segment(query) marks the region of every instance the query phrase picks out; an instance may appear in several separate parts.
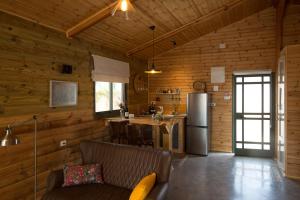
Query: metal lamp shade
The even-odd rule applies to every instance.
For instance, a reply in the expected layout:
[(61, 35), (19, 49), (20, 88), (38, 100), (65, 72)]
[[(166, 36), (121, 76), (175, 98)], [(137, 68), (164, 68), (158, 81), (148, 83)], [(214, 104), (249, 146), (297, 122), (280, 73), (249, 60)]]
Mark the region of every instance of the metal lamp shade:
[(7, 127), (5, 130), (5, 134), (2, 136), (1, 136), (0, 140), (1, 138), (1, 145), (2, 147), (7, 146), (15, 145), (20, 143), (19, 139), (14, 135), (13, 135), (10, 127)]

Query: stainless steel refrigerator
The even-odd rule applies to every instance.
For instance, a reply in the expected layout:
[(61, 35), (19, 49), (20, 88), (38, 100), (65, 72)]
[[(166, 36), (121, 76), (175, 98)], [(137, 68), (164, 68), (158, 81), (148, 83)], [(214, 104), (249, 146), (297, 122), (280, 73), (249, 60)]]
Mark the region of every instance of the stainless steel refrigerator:
[(186, 151), (187, 153), (203, 155), (208, 155), (209, 146), (210, 130), (210, 95), (207, 93), (189, 93), (187, 96), (187, 120), (186, 147)]

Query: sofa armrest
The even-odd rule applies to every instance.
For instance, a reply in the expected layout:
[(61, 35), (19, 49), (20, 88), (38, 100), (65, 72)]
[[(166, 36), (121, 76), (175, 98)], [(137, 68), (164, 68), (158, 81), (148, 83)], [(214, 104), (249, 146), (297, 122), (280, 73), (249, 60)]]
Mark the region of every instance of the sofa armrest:
[(60, 170), (51, 171), (47, 179), (47, 191), (50, 191), (54, 189), (55, 188), (62, 187), (64, 180), (63, 170), (62, 169)]
[(164, 183), (159, 183), (154, 186), (156, 187), (154, 187), (146, 198), (146, 200), (164, 200), (166, 197), (168, 189), (168, 183), (166, 182)]

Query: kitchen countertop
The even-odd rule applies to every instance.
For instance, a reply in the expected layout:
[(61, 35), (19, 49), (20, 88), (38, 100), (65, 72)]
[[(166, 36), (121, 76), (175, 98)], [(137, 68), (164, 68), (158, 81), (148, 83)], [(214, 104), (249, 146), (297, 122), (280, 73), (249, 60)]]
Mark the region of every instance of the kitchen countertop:
[(170, 120), (173, 119), (185, 118), (186, 116), (186, 114), (180, 114), (178, 115), (163, 115), (164, 119), (160, 121), (153, 120), (151, 116), (150, 115), (146, 116), (140, 116), (132, 118), (127, 119), (119, 117), (105, 118), (108, 121), (121, 121), (128, 120), (130, 123), (135, 124), (145, 124), (154, 126), (158, 126), (165, 123), (166, 124), (170, 123)]

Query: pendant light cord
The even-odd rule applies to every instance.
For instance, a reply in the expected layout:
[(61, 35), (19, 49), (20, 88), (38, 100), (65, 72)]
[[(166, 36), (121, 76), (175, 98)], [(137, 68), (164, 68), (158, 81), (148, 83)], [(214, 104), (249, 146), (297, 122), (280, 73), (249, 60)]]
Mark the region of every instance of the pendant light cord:
[(153, 56), (152, 67), (153, 70), (154, 66), (154, 59), (155, 49), (154, 44), (155, 46), (154, 40), (154, 36), (155, 38), (154, 33), (155, 27), (153, 27)]

